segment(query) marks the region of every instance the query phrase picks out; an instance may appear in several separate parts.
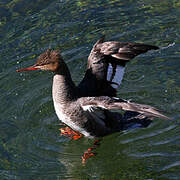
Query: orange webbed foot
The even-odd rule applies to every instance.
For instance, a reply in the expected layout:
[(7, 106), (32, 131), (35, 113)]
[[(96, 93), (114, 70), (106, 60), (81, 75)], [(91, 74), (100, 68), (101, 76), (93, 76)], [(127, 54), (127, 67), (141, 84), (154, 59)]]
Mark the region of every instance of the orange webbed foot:
[(76, 140), (82, 137), (82, 134), (79, 133), (74, 131), (70, 128), (68, 127), (64, 127), (66, 128), (60, 128), (59, 130), (61, 131), (60, 135), (64, 135), (69, 137), (70, 138), (74, 140)]
[(89, 149), (85, 152), (84, 153), (82, 157), (82, 164), (85, 164), (87, 159), (91, 157), (91, 156), (95, 156), (97, 154), (93, 152), (90, 152), (94, 149), (90, 148), (87, 148)]
[(85, 164), (87, 159), (93, 156), (96, 156), (97, 153), (96, 152), (92, 152), (93, 150), (97, 148), (97, 146), (101, 145), (100, 144), (100, 140), (96, 140), (93, 145), (92, 147), (88, 148), (88, 150), (84, 152), (84, 153), (82, 157), (82, 164)]

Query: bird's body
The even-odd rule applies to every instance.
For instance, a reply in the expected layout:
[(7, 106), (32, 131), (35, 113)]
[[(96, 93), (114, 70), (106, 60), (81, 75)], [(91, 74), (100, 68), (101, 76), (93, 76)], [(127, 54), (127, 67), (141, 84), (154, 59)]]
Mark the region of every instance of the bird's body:
[[(156, 117), (167, 119), (169, 117), (164, 116), (156, 109), (151, 106), (133, 103), (119, 98), (115, 98), (117, 89), (121, 83), (124, 74), (125, 64), (136, 56), (149, 50), (155, 50), (159, 47), (136, 43), (126, 43), (114, 41), (106, 42), (105, 43), (103, 38), (96, 42), (88, 58), (87, 70), (83, 79), (78, 86), (75, 86), (74, 82), (73, 82), (68, 68), (58, 51), (48, 50), (41, 55), (34, 66), (25, 69), (17, 70), (20, 71), (25, 71), (38, 69), (49, 70), (54, 72), (52, 93), (55, 110), (57, 115), (60, 120), (74, 130), (89, 138), (100, 137), (119, 131), (125, 128), (127, 124), (135, 120), (137, 122), (142, 123), (142, 121), (148, 121)], [(113, 110), (125, 110), (124, 116), (117, 112), (113, 112)]]

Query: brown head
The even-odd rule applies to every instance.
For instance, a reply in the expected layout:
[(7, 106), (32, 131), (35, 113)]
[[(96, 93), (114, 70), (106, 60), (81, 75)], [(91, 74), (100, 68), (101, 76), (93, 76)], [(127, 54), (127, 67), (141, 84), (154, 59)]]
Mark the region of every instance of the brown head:
[(52, 50), (48, 49), (48, 50), (41, 54), (37, 60), (37, 61), (34, 65), (24, 69), (21, 69), (15, 70), (19, 72), (20, 71), (26, 71), (39, 70), (37, 69), (44, 70), (49, 70), (53, 72), (56, 72), (58, 69), (60, 65), (62, 59), (59, 51), (57, 50)]

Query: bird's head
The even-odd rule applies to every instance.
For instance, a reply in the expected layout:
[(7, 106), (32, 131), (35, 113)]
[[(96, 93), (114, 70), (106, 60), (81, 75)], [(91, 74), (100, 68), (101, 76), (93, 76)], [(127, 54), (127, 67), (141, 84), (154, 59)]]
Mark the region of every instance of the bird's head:
[(37, 61), (34, 65), (27, 68), (15, 70), (19, 72), (22, 71), (26, 71), (39, 70), (37, 69), (44, 70), (48, 70), (54, 72), (56, 72), (58, 69), (60, 65), (60, 63), (62, 59), (59, 51), (57, 50), (51, 50), (49, 49), (47, 50), (43, 53), (41, 54), (37, 60)]

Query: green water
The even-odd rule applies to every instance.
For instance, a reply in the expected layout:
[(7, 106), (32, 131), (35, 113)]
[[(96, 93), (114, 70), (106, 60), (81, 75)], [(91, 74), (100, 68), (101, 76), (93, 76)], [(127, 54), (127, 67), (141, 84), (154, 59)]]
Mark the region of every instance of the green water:
[[(180, 77), (180, 2), (176, 0), (170, 0), (156, 1), (152, 0), (136, 1), (129, 0), (119, 1), (109, 1), (101, 0), (97, 1), (57, 0), (52, 1), (42, 0), (0, 0), (0, 7), (0, 179), (21, 180), (51, 180), (68, 179), (78, 180), (90, 179), (97, 180), (101, 179), (106, 180), (163, 179), (180, 179)], [(128, 131), (116, 133), (105, 137), (97, 151), (98, 155), (88, 160), (85, 166), (81, 166), (81, 155), (94, 141), (83, 138), (77, 141), (72, 141), (60, 135), (58, 130), (62, 125), (55, 114), (51, 96), (52, 72), (27, 72), (17, 73), (16, 69), (32, 65), (40, 53), (49, 48), (60, 49), (62, 55), (69, 67), (74, 81), (78, 83), (84, 75), (87, 58), (94, 42), (104, 34), (107, 40), (113, 40), (139, 42), (160, 46), (160, 50), (140, 55), (128, 64), (122, 86), (119, 90), (119, 97), (154, 106), (164, 111), (166, 115), (172, 117), (172, 121), (157, 119), (146, 129), (133, 129)]]

